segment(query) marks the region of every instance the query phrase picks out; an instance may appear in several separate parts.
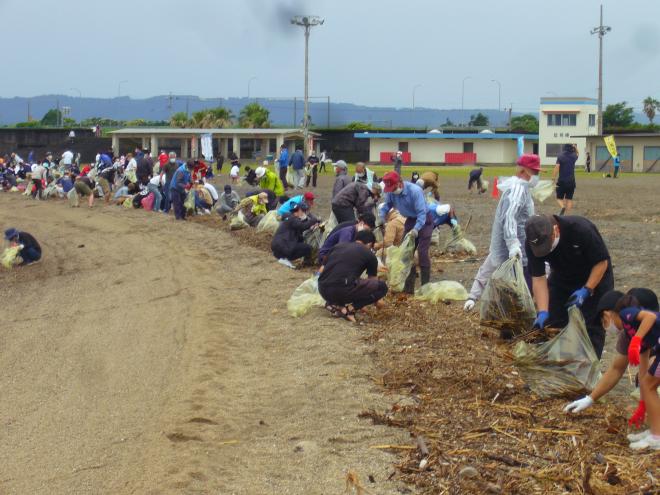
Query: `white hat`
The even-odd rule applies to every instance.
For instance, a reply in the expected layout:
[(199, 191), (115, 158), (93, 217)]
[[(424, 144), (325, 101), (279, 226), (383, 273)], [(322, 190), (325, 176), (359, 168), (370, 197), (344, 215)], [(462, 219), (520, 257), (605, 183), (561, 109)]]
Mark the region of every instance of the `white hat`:
[(334, 163), (334, 167), (342, 169), (347, 169), (347, 165), (345, 161), (343, 160), (338, 160), (338, 161)]
[(263, 164), (264, 168), (265, 167), (269, 166), (269, 162), (268, 160), (264, 160), (262, 164)]
[(437, 215), (441, 216), (449, 213), (452, 207), (448, 204), (443, 204), (441, 205), (437, 205), (436, 209), (435, 210)]
[(417, 185), (423, 189), (424, 189), (425, 183), (426, 182), (422, 179), (418, 179), (416, 182), (416, 186)]
[(266, 168), (264, 167), (257, 167), (255, 171), (256, 177), (259, 178), (263, 177), (264, 176), (266, 172)]

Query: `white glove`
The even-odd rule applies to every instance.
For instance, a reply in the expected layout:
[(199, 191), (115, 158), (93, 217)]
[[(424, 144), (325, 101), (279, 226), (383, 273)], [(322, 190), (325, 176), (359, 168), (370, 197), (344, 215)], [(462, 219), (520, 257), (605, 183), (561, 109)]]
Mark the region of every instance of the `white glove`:
[(410, 230), (409, 233), (413, 239), (416, 239), (418, 237), (419, 233), (417, 229), (414, 228)]
[(580, 399), (575, 401), (567, 405), (562, 411), (567, 412), (577, 413), (582, 411), (588, 408), (594, 404), (593, 399), (588, 395)]
[(471, 299), (468, 299), (465, 303), (463, 308), (465, 312), (469, 312), (474, 308), (475, 304), (475, 300)]
[(513, 245), (509, 248), (509, 257), (510, 259), (516, 257), (516, 256), (522, 259), (522, 253), (521, 249), (520, 244), (516, 243), (517, 244)]

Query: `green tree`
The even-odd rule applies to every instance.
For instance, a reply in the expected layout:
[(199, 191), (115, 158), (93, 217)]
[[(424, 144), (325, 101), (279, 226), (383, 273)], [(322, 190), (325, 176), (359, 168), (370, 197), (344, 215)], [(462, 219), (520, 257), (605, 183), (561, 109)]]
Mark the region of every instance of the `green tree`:
[(440, 126), (442, 127), (452, 127), (456, 125), (447, 117), (445, 123)]
[(643, 110), (649, 120), (649, 123), (652, 124), (657, 110), (660, 110), (660, 101), (649, 96), (643, 100)]
[(75, 127), (77, 124), (76, 120), (72, 118), (66, 117), (63, 120), (63, 126), (66, 127)]
[(42, 126), (42, 125), (40, 121), (32, 120), (34, 121), (22, 122), (16, 123), (15, 127), (18, 128), (37, 128)]
[(231, 111), (222, 107), (218, 107), (216, 108), (206, 109), (193, 113), (192, 117), (186, 123), (185, 127), (200, 128), (221, 128), (230, 127), (233, 122), (233, 115)]
[(620, 128), (624, 128), (632, 126), (634, 122), (634, 115), (632, 107), (627, 107), (625, 101), (619, 103), (608, 105), (603, 113), (603, 128), (610, 128), (615, 127)]
[(539, 121), (534, 115), (530, 114), (527, 114), (519, 116), (513, 117), (511, 120), (511, 131), (518, 132), (535, 133), (539, 133)]
[(147, 122), (143, 119), (135, 119), (126, 122), (125, 125), (129, 127), (143, 127), (147, 125)]
[(170, 118), (169, 122), (170, 126), (175, 127), (183, 128), (187, 126), (188, 118), (185, 112), (178, 112), (173, 114)]
[(85, 127), (91, 127), (97, 125), (104, 127), (120, 127), (124, 125), (125, 122), (106, 118), (96, 117), (92, 117), (90, 118), (84, 119), (80, 122), (80, 126)]
[(479, 111), (477, 115), (471, 115), (470, 120), (468, 124), (469, 126), (480, 127), (487, 127), (489, 124), (489, 118), (485, 115), (480, 112)]
[(59, 125), (61, 121), (62, 115), (61, 111), (57, 109), (51, 109), (45, 114), (41, 120), (41, 125), (48, 126), (55, 126)]
[(360, 131), (361, 130), (369, 130), (373, 129), (373, 125), (372, 124), (359, 121), (352, 121), (344, 127), (348, 130)]
[(269, 115), (269, 111), (258, 103), (254, 102), (247, 105), (240, 111), (239, 120), (239, 126), (245, 128), (266, 128), (270, 127)]

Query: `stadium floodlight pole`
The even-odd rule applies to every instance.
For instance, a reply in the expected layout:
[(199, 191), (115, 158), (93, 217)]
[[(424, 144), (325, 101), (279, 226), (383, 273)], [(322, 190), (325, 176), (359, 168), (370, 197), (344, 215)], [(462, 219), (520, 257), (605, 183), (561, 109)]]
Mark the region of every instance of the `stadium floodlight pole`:
[(412, 109), (415, 110), (415, 94), (417, 89), (423, 85), (420, 84), (418, 84), (414, 86), (412, 92)]
[(122, 84), (129, 82), (128, 80), (123, 80), (118, 83), (118, 97), (122, 96), (121, 95), (121, 88)]
[(464, 100), (465, 86), (465, 82), (469, 79), (471, 79), (471, 76), (465, 76), (462, 81), (461, 102), (461, 121), (465, 120), (464, 119)]
[(592, 34), (597, 34), (599, 39), (599, 56), (598, 79), (598, 135), (603, 135), (603, 124), (602, 117), (603, 119), (602, 102), (602, 77), (603, 55), (603, 37), (613, 28), (603, 25), (603, 7), (601, 3), (600, 10), (600, 24), (589, 32)]
[(252, 81), (257, 79), (257, 77), (256, 76), (252, 76), (248, 81), (247, 90), (247, 97), (249, 101), (250, 95), (250, 89)]
[(309, 156), (309, 113), (308, 90), (308, 48), (310, 32), (312, 27), (324, 24), (324, 19), (316, 16), (296, 16), (291, 19), (291, 24), (304, 27), (305, 45), (305, 59), (304, 94), (304, 117), (303, 124), (304, 150), (305, 156)]
[(494, 79), (490, 81), (498, 84), (498, 111), (502, 110), (501, 109), (501, 85), (500, 81)]

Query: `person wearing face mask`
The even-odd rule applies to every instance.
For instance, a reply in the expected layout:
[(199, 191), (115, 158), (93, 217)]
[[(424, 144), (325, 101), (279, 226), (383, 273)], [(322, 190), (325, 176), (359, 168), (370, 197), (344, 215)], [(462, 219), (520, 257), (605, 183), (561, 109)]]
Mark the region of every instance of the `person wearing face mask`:
[(356, 164), (355, 171), (354, 182), (359, 182), (363, 183), (367, 185), (367, 187), (371, 188), (374, 181), (375, 176), (373, 171), (366, 166), (363, 162), (359, 162)]
[[(616, 290), (608, 291), (599, 301), (597, 312), (602, 325), (606, 332), (616, 337), (616, 354), (609, 368), (602, 376), (590, 394), (569, 404), (564, 408), (564, 412), (578, 413), (588, 408), (614, 388), (624, 375), (629, 363), (631, 352), (641, 359), (639, 371), (641, 399), (637, 408), (628, 420), (629, 425), (640, 428), (646, 416), (646, 401), (651, 400), (651, 411), (656, 403), (657, 394), (655, 390), (660, 382), (660, 373), (658, 365), (660, 361), (657, 345), (660, 334), (659, 306), (657, 297), (652, 290), (644, 288), (633, 288), (626, 295)], [(653, 419), (649, 411), (650, 430), (628, 435), (632, 448), (642, 448), (651, 447), (660, 450), (660, 423), (657, 410)], [(649, 331), (644, 338), (639, 339), (640, 345), (630, 345), (643, 324), (645, 318), (649, 320), (646, 326)], [(655, 445), (646, 444), (652, 430), (654, 421), (657, 435)], [(655, 352), (655, 361), (649, 367), (649, 361)], [(644, 442), (644, 444), (634, 445), (638, 442)], [(650, 349), (649, 356), (645, 355)]]
[[(607, 247), (596, 226), (585, 218), (577, 216), (561, 216), (535, 215), (528, 220), (525, 226), (526, 238), (525, 248), (529, 262), (529, 270), (532, 277), (533, 293), (537, 307), (537, 317), (533, 324), (534, 328), (542, 329), (547, 326), (562, 328), (568, 324), (567, 308), (574, 305), (580, 309), (583, 315), (591, 342), (599, 359), (602, 354), (604, 343), (604, 332), (597, 317), (598, 303), (605, 293), (613, 289), (614, 279), (611, 261)], [(550, 275), (546, 278), (546, 261), (551, 269)]]
[[(384, 224), (389, 211), (394, 208), (406, 218), (405, 227), (406, 234), (410, 234), (415, 240), (415, 247), (417, 251), (421, 275), (421, 286), (430, 282), (431, 265), (429, 251), (434, 224), (421, 188), (417, 185), (409, 182), (404, 182), (399, 174), (395, 172), (387, 172), (383, 178), (385, 199), (378, 211)], [(415, 282), (417, 275), (417, 269), (414, 265), (404, 284), (404, 293), (414, 294)]]
[(525, 242), (525, 223), (534, 213), (534, 205), (530, 190), (538, 183), (539, 173), (541, 169), (539, 155), (529, 154), (524, 154), (517, 161), (516, 175), (500, 183), (498, 187), (501, 193), (492, 227), (489, 254), (477, 272), (467, 300), (464, 306), (464, 311), (471, 311), (475, 306), (493, 272), (506, 260), (517, 256), (522, 259), (523, 266), (527, 266), (527, 259), (522, 247)]
[(355, 211), (359, 214), (372, 211), (374, 208), (380, 196), (381, 188), (379, 183), (373, 183), (369, 188), (365, 183), (359, 182), (351, 182), (335, 195), (331, 200), (332, 211), (336, 218), (338, 223), (355, 220)]

